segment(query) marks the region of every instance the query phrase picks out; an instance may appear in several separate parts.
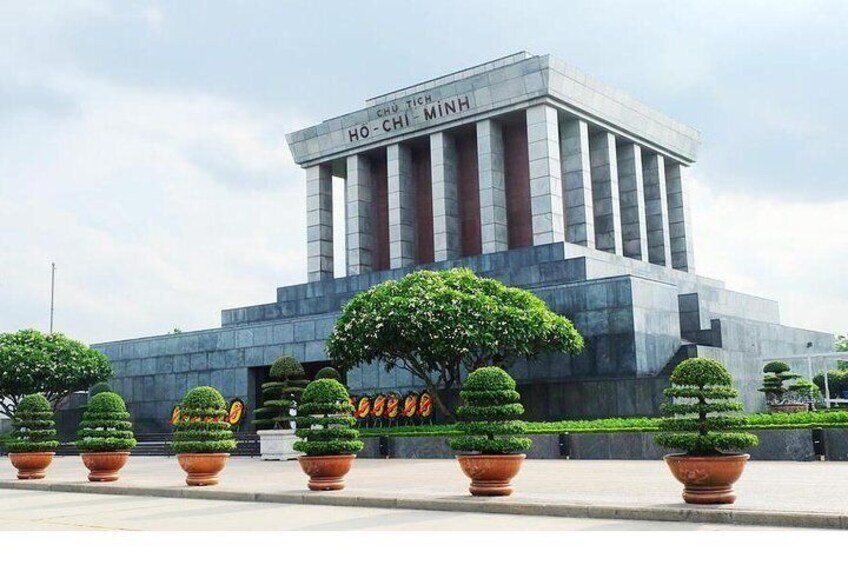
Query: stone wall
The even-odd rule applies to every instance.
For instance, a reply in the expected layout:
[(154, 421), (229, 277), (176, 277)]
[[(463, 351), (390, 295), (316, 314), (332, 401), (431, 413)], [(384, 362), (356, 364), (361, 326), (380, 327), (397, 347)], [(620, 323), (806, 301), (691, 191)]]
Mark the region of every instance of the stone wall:
[[(612, 433), (548, 434), (530, 435), (534, 442), (526, 457), (533, 459), (645, 460), (658, 460), (671, 451), (657, 446), (653, 440), (655, 434), (651, 432), (619, 432)], [(747, 450), (753, 460), (813, 461), (817, 459), (813, 430), (798, 429), (794, 430), (762, 430), (754, 432), (760, 438), (760, 444)], [(448, 438), (443, 436), (403, 437), (386, 436), (382, 440), (387, 447), (388, 457), (413, 459), (420, 458), (450, 459), (456, 456), (447, 444)], [(848, 429), (827, 429), (819, 432), (822, 437), (821, 451), (827, 460), (848, 461)], [(380, 458), (380, 437), (369, 437), (364, 439), (366, 446), (359, 456), (365, 458)]]
[[(762, 396), (758, 391), (762, 358), (776, 355), (830, 350), (832, 335), (781, 326), (775, 302), (725, 290), (719, 281), (563, 242), (439, 262), (426, 266), (437, 270), (466, 265), (479, 274), (534, 291), (555, 311), (571, 318), (587, 342), (584, 352), (578, 356), (542, 355), (530, 362), (520, 361), (510, 368), (518, 382), (530, 420), (656, 414), (672, 366), (688, 356), (716, 357), (727, 365), (742, 390), (746, 408), (756, 410), (762, 407)], [(401, 277), (413, 269), (405, 268), (278, 288), (277, 302), (222, 311), (222, 328), (107, 343), (95, 345), (111, 359), (116, 373), (114, 389), (124, 396), (140, 431), (167, 431), (169, 413), (189, 388), (202, 384), (214, 385), (228, 398), (239, 397), (246, 402), (249, 415), (256, 404), (256, 380), (279, 355), (292, 355), (315, 369), (328, 362), (324, 346), (343, 304), (354, 294), (386, 280)], [(390, 390), (405, 392), (422, 388), (411, 374), (398, 370), (387, 372), (381, 367), (369, 366), (352, 369), (346, 376), (351, 392), (362, 393)]]

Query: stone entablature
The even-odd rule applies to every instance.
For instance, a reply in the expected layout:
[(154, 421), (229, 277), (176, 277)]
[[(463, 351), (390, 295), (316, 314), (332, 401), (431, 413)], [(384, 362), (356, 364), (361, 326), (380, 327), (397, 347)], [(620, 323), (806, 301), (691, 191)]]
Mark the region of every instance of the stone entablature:
[[(328, 279), (343, 275), (334, 271), (333, 210), (345, 207), (346, 276), (564, 241), (688, 272), (695, 271), (692, 232), (683, 169), (694, 161), (700, 134), (550, 57), (519, 53), (368, 100), (367, 108), (288, 135), (289, 145), (296, 162), (306, 169), (309, 281)], [(344, 202), (333, 202), (332, 177), (345, 180)]]
[(549, 55), (536, 56), (523, 52), (370, 99), (366, 108), (336, 117), (286, 136), (296, 163), (308, 166), (360, 152), (372, 147), (426, 134), (447, 124), (455, 125), (526, 107), (530, 101), (546, 98), (549, 103), (590, 123), (688, 164), (694, 162), (700, 142), (700, 132), (662, 114), (620, 91)]

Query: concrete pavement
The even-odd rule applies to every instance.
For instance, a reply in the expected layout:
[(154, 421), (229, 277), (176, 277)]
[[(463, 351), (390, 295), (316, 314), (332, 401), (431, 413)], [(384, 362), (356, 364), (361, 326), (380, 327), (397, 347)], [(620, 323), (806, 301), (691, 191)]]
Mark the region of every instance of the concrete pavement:
[(0, 495), (0, 531), (66, 530), (189, 531), (282, 531), (528, 531), (717, 530), (729, 528), (744, 530), (763, 530), (759, 527), (624, 520), (606, 520), (452, 512), (302, 505), (164, 498), (94, 494), (1, 490)]
[(827, 462), (750, 462), (736, 489), (740, 499), (733, 506), (701, 507), (683, 504), (680, 498), (680, 487), (662, 461), (606, 461), (528, 460), (514, 483), (516, 491), (512, 497), (497, 499), (477, 499), (467, 495), (467, 481), (454, 460), (356, 460), (344, 491), (332, 493), (312, 493), (306, 490), (306, 478), (296, 462), (269, 462), (246, 458), (232, 458), (222, 475), (220, 486), (188, 488), (184, 484), (184, 475), (174, 457), (132, 457), (117, 483), (89, 483), (79, 457), (58, 457), (49, 470), (47, 479), (40, 481), (16, 481), (9, 461), (0, 461), (0, 488), (114, 494), (292, 504), (311, 504), (411, 510), (425, 510), (606, 519), (630, 519), (679, 522), (848, 529), (848, 503), (836, 487), (848, 481), (848, 464)]

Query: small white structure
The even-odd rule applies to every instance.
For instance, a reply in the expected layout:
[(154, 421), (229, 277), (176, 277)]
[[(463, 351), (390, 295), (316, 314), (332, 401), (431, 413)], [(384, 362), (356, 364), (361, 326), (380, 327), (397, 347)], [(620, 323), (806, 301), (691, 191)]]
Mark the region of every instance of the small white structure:
[(262, 460), (289, 460), (296, 459), (301, 453), (294, 450), (294, 443), (297, 439), (293, 429), (273, 429), (271, 430), (262, 430), (256, 431), (260, 438), (260, 454)]

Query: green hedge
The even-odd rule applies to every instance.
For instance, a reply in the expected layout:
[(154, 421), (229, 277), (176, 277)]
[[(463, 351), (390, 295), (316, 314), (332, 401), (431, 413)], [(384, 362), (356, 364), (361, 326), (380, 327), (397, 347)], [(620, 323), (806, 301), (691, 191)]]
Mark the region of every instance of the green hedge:
[[(654, 432), (659, 430), (660, 418), (644, 417), (633, 417), (629, 418), (613, 418), (590, 420), (569, 420), (549, 422), (526, 422), (527, 434), (589, 433), (638, 432)], [(749, 430), (832, 428), (848, 428), (848, 409), (797, 413), (763, 413), (747, 414), (747, 425), (742, 429)], [(443, 425), (405, 426), (361, 429), (361, 437), (373, 437), (386, 435), (397, 436), (452, 436), (460, 433), (452, 423)]]

